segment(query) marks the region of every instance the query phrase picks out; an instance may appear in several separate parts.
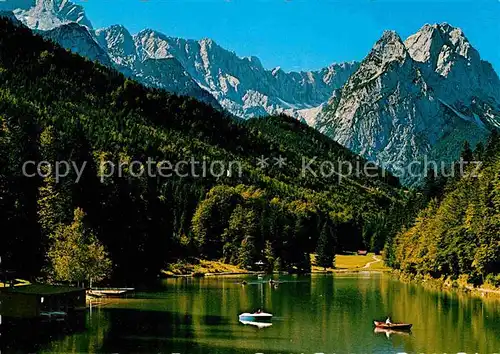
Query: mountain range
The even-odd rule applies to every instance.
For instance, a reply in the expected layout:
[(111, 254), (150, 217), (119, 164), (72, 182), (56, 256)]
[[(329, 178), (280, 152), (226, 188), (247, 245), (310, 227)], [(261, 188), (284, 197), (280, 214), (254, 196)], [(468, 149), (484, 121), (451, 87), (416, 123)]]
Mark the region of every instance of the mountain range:
[(361, 63), (357, 62), (336, 63), (320, 70), (307, 72), (286, 72), (279, 68), (266, 70), (257, 57), (240, 57), (209, 39), (193, 40), (171, 37), (149, 28), (133, 35), (121, 25), (95, 30), (81, 7), (66, 0), (7, 0), (0, 3), (0, 10), (11, 11), (18, 20), (33, 30), (74, 52), (113, 68), (143, 84), (194, 97), (243, 119), (283, 113), (304, 121), (360, 155), (376, 162), (394, 172), (425, 156), (447, 162), (456, 159), (465, 140), (473, 146), (485, 140), (491, 130), (500, 128), (500, 81), (492, 66), (483, 60), (460, 29), (445, 23), (425, 26), (404, 41), (394, 31), (386, 31)]
[[(257, 57), (240, 58), (233, 52), (226, 50), (210, 39), (192, 40), (170, 37), (149, 28), (133, 35), (123, 26), (119, 25), (95, 30), (85, 14), (82, 7), (65, 0), (35, 0), (31, 1), (7, 0), (0, 3), (0, 10), (12, 11), (17, 18), (28, 27), (52, 39), (64, 47), (92, 60), (98, 60), (105, 65), (112, 66), (127, 76), (133, 78), (146, 85), (162, 88), (175, 93), (192, 96), (216, 107), (221, 107), (236, 116), (243, 118), (259, 117), (274, 114), (285, 113), (300, 119), (311, 121), (322, 105), (327, 102), (334, 89), (341, 87), (358, 66), (356, 62), (333, 64), (318, 71), (304, 72), (285, 72), (278, 67), (267, 71)], [(107, 58), (102, 55), (103, 50), (106, 54)]]

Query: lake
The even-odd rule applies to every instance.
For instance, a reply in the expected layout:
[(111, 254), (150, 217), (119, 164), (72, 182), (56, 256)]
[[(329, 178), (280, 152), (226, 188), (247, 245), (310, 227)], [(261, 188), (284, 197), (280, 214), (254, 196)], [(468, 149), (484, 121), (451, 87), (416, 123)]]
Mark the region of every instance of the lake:
[[(277, 289), (270, 285), (267, 277), (260, 279), (255, 276), (170, 279), (162, 281), (150, 291), (139, 291), (133, 298), (112, 300), (88, 311), (55, 335), (51, 332), (24, 331), (23, 338), (12, 350), (45, 352), (154, 353), (399, 353), (500, 353), (500, 301), (476, 298), (465, 294), (428, 290), (418, 285), (403, 283), (385, 274), (361, 273), (348, 275), (273, 276), (282, 282)], [(275, 314), (271, 326), (263, 328), (239, 323), (238, 314), (259, 309)], [(412, 333), (375, 333), (373, 319), (384, 320), (388, 314), (392, 320), (413, 323)], [(246, 280), (249, 284), (241, 285), (241, 280)]]

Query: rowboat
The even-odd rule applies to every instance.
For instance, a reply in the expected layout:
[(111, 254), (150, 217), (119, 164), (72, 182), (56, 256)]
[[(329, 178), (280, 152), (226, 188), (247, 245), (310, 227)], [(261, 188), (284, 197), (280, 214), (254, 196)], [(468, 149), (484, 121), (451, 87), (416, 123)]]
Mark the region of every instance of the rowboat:
[(412, 326), (412, 324), (400, 323), (395, 323), (387, 324), (386, 322), (378, 321), (374, 321), (374, 324), (376, 328), (385, 329), (395, 330), (399, 330), (403, 331), (406, 330), (410, 330)]
[(130, 292), (134, 291), (136, 289), (132, 288), (92, 288), (88, 290), (87, 291), (87, 295), (91, 297), (97, 298), (104, 297), (123, 297)]
[(243, 313), (239, 315), (239, 319), (240, 321), (261, 322), (269, 321), (271, 320), (273, 315), (268, 313), (262, 312), (256, 312), (254, 313)]

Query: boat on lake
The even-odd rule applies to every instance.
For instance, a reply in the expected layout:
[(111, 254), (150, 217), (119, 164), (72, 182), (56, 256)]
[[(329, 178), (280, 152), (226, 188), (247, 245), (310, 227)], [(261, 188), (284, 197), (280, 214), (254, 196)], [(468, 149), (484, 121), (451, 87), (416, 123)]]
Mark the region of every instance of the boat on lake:
[(112, 297), (123, 297), (127, 295), (129, 293), (134, 291), (136, 289), (132, 288), (92, 288), (88, 290), (87, 291), (87, 296), (92, 297), (90, 298)]
[(254, 313), (243, 313), (239, 315), (239, 320), (241, 321), (254, 322), (267, 322), (271, 321), (273, 315), (272, 314), (258, 311)]
[(381, 321), (374, 321), (374, 324), (376, 328), (390, 330), (394, 330), (407, 331), (411, 329), (412, 325), (413, 324), (401, 323), (391, 323), (389, 324), (385, 322)]

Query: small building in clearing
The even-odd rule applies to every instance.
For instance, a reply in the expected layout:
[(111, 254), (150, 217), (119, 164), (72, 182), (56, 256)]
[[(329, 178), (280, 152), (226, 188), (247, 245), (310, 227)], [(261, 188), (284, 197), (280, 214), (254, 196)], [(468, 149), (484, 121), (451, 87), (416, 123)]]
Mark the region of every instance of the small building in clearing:
[(81, 308), (85, 308), (86, 304), (86, 289), (64, 286), (34, 284), (30, 285), (0, 288), (0, 315), (5, 317), (20, 318), (32, 318), (41, 317), (48, 313), (57, 312), (62, 312), (67, 313)]

